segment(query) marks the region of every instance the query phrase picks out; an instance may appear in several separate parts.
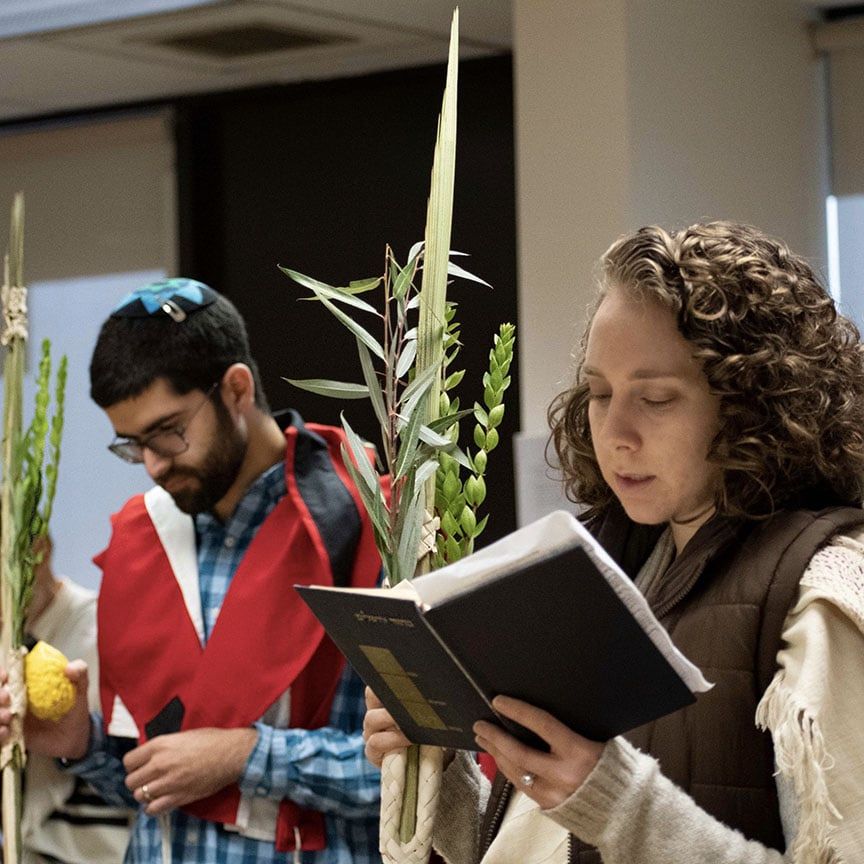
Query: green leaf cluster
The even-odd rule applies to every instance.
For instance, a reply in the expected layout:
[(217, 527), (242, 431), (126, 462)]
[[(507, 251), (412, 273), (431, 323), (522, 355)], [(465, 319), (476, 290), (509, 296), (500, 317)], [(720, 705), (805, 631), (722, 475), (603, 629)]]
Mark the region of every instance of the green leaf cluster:
[[(440, 385), (441, 363), (418, 369), (417, 356), (419, 293), (417, 282), (424, 260), (424, 244), (418, 243), (410, 250), (407, 262), (402, 266), (388, 246), (383, 276), (354, 282), (345, 287), (332, 286), (288, 268), (281, 268), (285, 274), (312, 292), (310, 299), (317, 300), (354, 335), (363, 382), (348, 382), (325, 379), (285, 379), (295, 386), (315, 393), (342, 399), (369, 398), (381, 430), (382, 449), (376, 471), (369, 449), (342, 414), (342, 422), (346, 437), (346, 464), (371, 519), (378, 548), (391, 584), (414, 575), (424, 521), (425, 500), (424, 487), (434, 476), (443, 457), (469, 468), (471, 464), (450, 432), (459, 417), (451, 415), (426, 423), (428, 395), (435, 385)], [(383, 288), (383, 311), (357, 297), (360, 292)], [(346, 309), (376, 318), (383, 335), (378, 338)], [(387, 478), (389, 495), (385, 493), (382, 476)], [(460, 268), (460, 275), (477, 279)]]
[(47, 535), (56, 492), (64, 416), (65, 391), (67, 378), (67, 359), (64, 355), (59, 362), (54, 388), (54, 414), (50, 412), (51, 390), (51, 344), (47, 339), (42, 342), (33, 417), (25, 432), (13, 443), (11, 464), (4, 466), (4, 481), (10, 480), (10, 514), (2, 526), (11, 531), (12, 566), (9, 573), (13, 612), (13, 639), (16, 646), (23, 643), (26, 612), (32, 595), (35, 567), (40, 563), (41, 553), (33, 552), (36, 541)]
[[(479, 509), (485, 500), (487, 492), (485, 479), (489, 454), (499, 443), (499, 427), (505, 415), (504, 394), (511, 382), (509, 372), (514, 352), (515, 326), (507, 323), (500, 325), (489, 354), (489, 367), (483, 376), (483, 406), (476, 402), (471, 412), (460, 412), (458, 397), (451, 399), (450, 392), (456, 388), (464, 376), (464, 369), (446, 375), (440, 402), (441, 416), (459, 417), (472, 412), (475, 422), (473, 436), (476, 452), (468, 451), (468, 472), (464, 483), (461, 477), (462, 464), (444, 454), (440, 459), (436, 479), (435, 509), (440, 519), (440, 530), (436, 539), (435, 567), (454, 562), (474, 551), (475, 540), (487, 526), (488, 514), (478, 521)], [(445, 363), (448, 369), (458, 353), (460, 329), (455, 319), (455, 304), (448, 304), (446, 316)], [(452, 428), (453, 441), (458, 437), (458, 425)]]
[[(60, 361), (54, 390), (55, 412), (49, 420), (51, 395), (51, 348), (49, 340), (43, 340), (37, 379), (34, 413), (29, 426), (23, 431), (23, 390), (26, 336), (25, 332), (4, 329), (4, 341), (8, 341), (8, 349), (4, 358), (3, 439), (2, 489), (0, 493), (0, 603), (2, 607), (2, 646), (5, 650), (16, 649), (23, 644), (27, 609), (32, 593), (35, 566), (40, 562), (33, 548), (36, 541), (47, 534), (56, 488), (63, 423), (63, 408), (67, 375), (67, 362), (65, 356)], [(5, 290), (24, 288), (24, 197), (19, 192), (13, 201), (9, 248), (4, 263), (4, 299), (9, 300)], [(9, 310), (4, 308), (4, 325), (8, 322)]]
[[(363, 382), (349, 382), (326, 379), (285, 379), (291, 384), (314, 393), (341, 399), (370, 398), (381, 432), (382, 446), (377, 465), (370, 449), (342, 415), (347, 444), (344, 455), (348, 470), (362, 497), (374, 529), (376, 542), (391, 584), (414, 576), (425, 515), (424, 485), (435, 478), (434, 514), (440, 519), (431, 562), (436, 568), (471, 553), (489, 518), (478, 513), (486, 497), (486, 477), (489, 455), (499, 444), (499, 428), (505, 414), (504, 394), (509, 386), (515, 339), (515, 325), (502, 323), (489, 353), (489, 365), (483, 376), (483, 405), (475, 401), (473, 409), (461, 410), (458, 397), (450, 397), (464, 378), (465, 370), (450, 371), (459, 351), (461, 333), (454, 303), (445, 304), (440, 363), (417, 370), (417, 314), (419, 294), (416, 282), (424, 261), (423, 243), (411, 248), (406, 265), (401, 265), (387, 247), (384, 275), (336, 287), (283, 267), (283, 272), (304, 287), (354, 335)], [(473, 415), (473, 452), (463, 452), (459, 445), (460, 420)], [(425, 423), (425, 403), (437, 382), (439, 389), (437, 419)], [(381, 310), (356, 295), (379, 287), (384, 290)], [(375, 319), (383, 334), (380, 339), (346, 309)], [(453, 275), (483, 282), (463, 269), (453, 265)]]

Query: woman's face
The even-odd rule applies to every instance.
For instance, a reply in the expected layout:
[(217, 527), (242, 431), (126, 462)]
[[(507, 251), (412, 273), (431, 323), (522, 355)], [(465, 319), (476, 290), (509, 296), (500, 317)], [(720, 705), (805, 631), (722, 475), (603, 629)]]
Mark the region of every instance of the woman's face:
[(673, 313), (653, 299), (644, 299), (614, 286), (602, 301), (590, 329), (583, 371), (590, 391), (588, 414), (593, 444), (602, 475), (631, 519), (640, 524), (670, 523), (678, 552), (712, 514), (714, 493), (720, 470), (706, 461), (709, 446), (720, 428), (719, 397), (712, 395), (699, 363), (692, 358), (693, 348), (678, 331)]

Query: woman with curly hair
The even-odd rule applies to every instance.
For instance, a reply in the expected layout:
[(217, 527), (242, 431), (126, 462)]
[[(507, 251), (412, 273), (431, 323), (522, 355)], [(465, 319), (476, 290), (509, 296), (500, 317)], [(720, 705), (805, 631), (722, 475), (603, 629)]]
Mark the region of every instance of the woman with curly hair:
[[(498, 711), (539, 734), (549, 751), (533, 749), (486, 722), (474, 726), (478, 747), (494, 756), (500, 773), (491, 790), (467, 753), (454, 754), (445, 772), (434, 842), (448, 864), (579, 861), (609, 864), (838, 864), (864, 861), (864, 738), (857, 729), (864, 704), (864, 510), (860, 510), (864, 457), (864, 356), (856, 327), (841, 315), (807, 263), (781, 243), (748, 226), (718, 221), (670, 233), (650, 226), (616, 242), (604, 255), (600, 293), (583, 340), (575, 383), (549, 408), (552, 438), (571, 498), (583, 505), (586, 524), (638, 585), (679, 648), (716, 684), (693, 705), (609, 741), (589, 741), (538, 708), (502, 696), (494, 701)], [(407, 741), (371, 692), (366, 722), (367, 753), (374, 763)]]

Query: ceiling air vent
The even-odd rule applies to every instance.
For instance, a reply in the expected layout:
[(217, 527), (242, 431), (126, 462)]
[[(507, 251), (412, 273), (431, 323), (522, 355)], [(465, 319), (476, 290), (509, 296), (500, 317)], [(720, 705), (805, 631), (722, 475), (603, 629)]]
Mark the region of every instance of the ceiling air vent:
[(137, 40), (151, 45), (195, 54), (216, 60), (228, 61), (293, 50), (342, 44), (353, 41), (350, 37), (321, 34), (272, 26), (268, 23), (245, 23), (239, 25), (187, 32), (166, 38), (149, 40)]
[[(117, 93), (124, 86), (127, 100), (152, 98), (171, 93), (193, 93), (345, 76), (446, 60), (447, 37), (436, 30), (427, 31), (411, 25), (411, 16), (400, 13), (397, 21), (391, 21), (386, 9), (395, 14), (398, 0), (377, 4), (382, 7), (380, 23), (354, 16), (353, 6), (369, 6), (368, 0), (311, 0), (301, 3), (290, 0), (147, 0), (150, 6), (171, 4), (172, 11), (53, 32), (39, 37), (38, 48), (43, 52), (47, 44), (65, 63), (66, 55), (81, 59), (86, 76), (83, 82), (71, 82), (79, 91), (86, 92), (97, 71), (105, 77), (105, 88)], [(469, 40), (462, 42), (463, 55), (473, 49)], [(108, 0), (87, 0), (102, 6)], [(111, 0), (117, 4), (134, 0)], [(37, 0), (20, 0), (23, 5)]]

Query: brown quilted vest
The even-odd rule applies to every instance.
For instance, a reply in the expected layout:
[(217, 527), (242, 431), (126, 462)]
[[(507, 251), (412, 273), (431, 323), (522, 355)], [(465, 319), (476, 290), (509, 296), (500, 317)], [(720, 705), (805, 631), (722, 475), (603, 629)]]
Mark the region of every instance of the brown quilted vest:
[[(704, 525), (674, 562), (647, 600), (679, 648), (716, 686), (698, 697), (697, 703), (631, 731), (626, 737), (635, 745), (658, 760), (664, 774), (689, 794), (700, 807), (749, 838), (781, 851), (785, 848), (776, 793), (771, 735), (755, 729), (754, 718), (758, 702), (774, 675), (784, 620), (797, 595), (799, 580), (813, 554), (833, 536), (864, 524), (864, 510), (845, 506), (821, 510), (784, 512), (759, 525), (718, 519)], [(633, 525), (614, 513), (598, 526), (591, 526), (602, 543), (632, 577), (657, 539), (658, 530)], [(512, 786), (498, 775), (481, 832), (481, 858), (497, 832)], [(600, 852), (572, 836), (569, 861), (581, 864), (602, 864)]]

